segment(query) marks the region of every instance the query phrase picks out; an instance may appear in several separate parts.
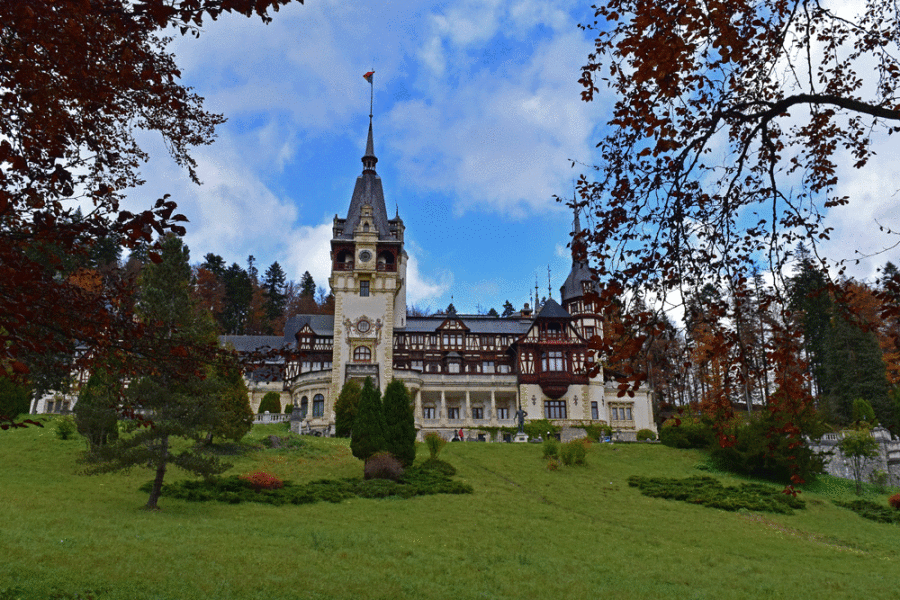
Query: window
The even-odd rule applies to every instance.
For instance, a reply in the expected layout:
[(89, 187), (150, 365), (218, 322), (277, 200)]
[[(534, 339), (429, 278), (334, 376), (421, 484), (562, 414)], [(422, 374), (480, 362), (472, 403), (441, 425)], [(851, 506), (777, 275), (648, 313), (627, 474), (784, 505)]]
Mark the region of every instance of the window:
[(458, 420), (460, 417), (460, 411), (459, 407), (448, 407), (447, 409), (448, 419), (453, 420)]
[(324, 396), (321, 394), (316, 394), (313, 399), (313, 417), (324, 417)]
[(554, 372), (565, 371), (564, 360), (562, 351), (552, 351), (543, 353), (542, 358), (542, 370), (545, 372), (552, 371)]
[(359, 346), (354, 349), (353, 356), (354, 362), (371, 362), (371, 351), (368, 347), (364, 346)]
[(308, 397), (303, 396), (300, 403), (300, 414), (301, 418), (306, 418), (308, 411), (308, 403), (309, 405)]
[(632, 421), (633, 417), (632, 406), (628, 405), (619, 405), (610, 407), (611, 415), (611, 420), (618, 421)]
[(370, 282), (367, 280), (360, 280), (360, 297), (369, 297), (369, 288)]
[(506, 407), (501, 407), (496, 409), (497, 413), (497, 418), (503, 420), (509, 419), (509, 409)]
[(545, 419), (566, 419), (566, 405), (565, 401), (559, 400), (547, 400), (545, 403)]
[(585, 339), (589, 339), (595, 335), (595, 328), (591, 326), (587, 327), (585, 327)]
[(482, 373), (495, 373), (495, 365), (494, 361), (483, 361), (482, 366)]
[(450, 362), (452, 363), (448, 363), (448, 372), (451, 373), (460, 373), (460, 364), (457, 362)]
[(435, 408), (431, 406), (423, 407), (423, 418), (426, 419), (431, 420), (435, 419)]
[(422, 371), (423, 369), (423, 361), (421, 360), (414, 360), (410, 362), (411, 369)]
[(471, 409), (472, 413), (472, 418), (475, 419), (483, 419), (484, 417), (484, 411), (483, 407), (474, 407)]
[(460, 333), (444, 333), (442, 341), (444, 347), (451, 347), (458, 348), (462, 346), (463, 342), (463, 335)]
[(497, 369), (498, 373), (503, 373), (505, 374), (510, 372), (510, 366), (505, 364), (500, 364)]
[(596, 401), (592, 401), (591, 404), (591, 417), (594, 421), (599, 419), (599, 415), (598, 404)]

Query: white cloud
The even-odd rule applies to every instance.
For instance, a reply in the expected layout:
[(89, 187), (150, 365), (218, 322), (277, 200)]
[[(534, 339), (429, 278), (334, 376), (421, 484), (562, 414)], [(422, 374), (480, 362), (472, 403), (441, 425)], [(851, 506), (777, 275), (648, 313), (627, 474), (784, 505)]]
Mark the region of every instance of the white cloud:
[(279, 261), (283, 266), (288, 278), (299, 281), (304, 271), (309, 271), (317, 285), (328, 289), (328, 282), (331, 272), (331, 260), (330, 256), (333, 222), (329, 221), (318, 225), (296, 227), (287, 232), (289, 238), (284, 251), (279, 257)]

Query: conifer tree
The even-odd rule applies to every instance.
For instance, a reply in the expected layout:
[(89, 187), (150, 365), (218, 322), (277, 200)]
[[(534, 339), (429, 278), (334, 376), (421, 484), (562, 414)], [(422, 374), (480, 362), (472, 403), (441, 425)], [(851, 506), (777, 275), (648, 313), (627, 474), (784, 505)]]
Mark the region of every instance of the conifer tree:
[(503, 311), (501, 316), (505, 318), (511, 316), (515, 311), (514, 307), (509, 300), (506, 300), (503, 306)]
[(386, 388), (383, 402), (386, 427), (385, 432), (385, 449), (401, 462), (405, 466), (411, 466), (415, 459), (415, 443), (416, 433), (413, 410), (410, 400), (410, 393), (403, 382), (395, 379), (390, 382)]
[(385, 419), (380, 390), (374, 384), (371, 378), (367, 377), (362, 388), (360, 396), (359, 408), (353, 426), (350, 447), (354, 456), (366, 462), (374, 454), (385, 449)]
[(75, 421), (78, 432), (85, 437), (90, 451), (100, 447), (118, 439), (118, 413), (117, 409), (124, 386), (119, 378), (114, 374), (114, 370), (103, 365), (95, 368), (84, 387), (80, 391), (78, 399), (74, 409)]
[(335, 435), (338, 437), (350, 437), (353, 429), (353, 424), (359, 408), (360, 398), (362, 390), (357, 380), (349, 379), (344, 385), (336, 402), (334, 407), (335, 413)]
[(196, 444), (184, 446), (172, 444), (174, 437), (199, 442), (217, 421), (215, 403), (210, 399), (222, 390), (214, 377), (207, 377), (209, 366), (194, 355), (203, 348), (216, 346), (212, 322), (205, 311), (197, 310), (189, 294), (191, 275), (188, 250), (177, 237), (171, 236), (162, 243), (161, 263), (145, 265), (141, 277), (141, 299), (137, 308), (140, 316), (155, 333), (159, 344), (166, 347), (170, 356), (183, 357), (182, 361), (160, 360), (143, 368), (143, 373), (132, 381), (127, 392), (127, 397), (135, 408), (146, 413), (153, 424), (145, 427), (139, 420), (130, 422), (132, 433), (97, 449), (89, 458), (89, 472), (104, 472), (128, 469), (139, 465), (156, 471), (146, 509), (156, 509), (165, 474), (171, 464), (189, 472), (204, 476), (216, 474), (227, 468), (217, 457), (201, 452)]

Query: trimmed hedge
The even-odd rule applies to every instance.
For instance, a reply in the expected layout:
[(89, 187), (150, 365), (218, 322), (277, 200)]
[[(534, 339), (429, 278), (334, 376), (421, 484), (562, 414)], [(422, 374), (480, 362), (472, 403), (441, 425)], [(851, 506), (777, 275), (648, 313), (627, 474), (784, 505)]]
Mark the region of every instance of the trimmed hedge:
[(884, 505), (865, 500), (841, 501), (834, 500), (834, 504), (848, 509), (867, 519), (882, 523), (900, 523), (900, 512)]
[(792, 514), (794, 509), (804, 509), (806, 504), (803, 500), (767, 485), (756, 483), (745, 483), (738, 486), (725, 486), (718, 480), (709, 476), (694, 476), (682, 479), (633, 476), (628, 479), (629, 486), (638, 488), (644, 496), (671, 499), (729, 511), (747, 510), (787, 514)]
[(280, 394), (277, 392), (271, 391), (273, 392), (267, 392), (263, 397), (259, 405), (258, 414), (263, 414), (267, 411), (272, 414), (277, 414), (281, 413)]
[[(251, 482), (240, 476), (233, 476), (203, 480), (185, 480), (170, 484), (163, 484), (162, 496), (192, 501), (217, 501), (235, 504), (243, 502), (254, 502), (278, 505), (289, 504), (308, 504), (322, 501), (336, 503), (349, 498), (380, 498), (391, 497), (410, 498), (416, 496), (439, 494), (472, 494), (474, 490), (471, 485), (452, 480), (446, 473), (455, 471), (451, 465), (439, 460), (426, 462), (408, 468), (398, 482), (385, 479), (360, 480), (351, 478), (338, 480), (324, 479), (305, 484), (294, 484), (289, 481), (283, 481), (283, 487), (276, 489), (255, 489)], [(149, 482), (140, 487), (141, 491), (149, 493), (153, 482)]]

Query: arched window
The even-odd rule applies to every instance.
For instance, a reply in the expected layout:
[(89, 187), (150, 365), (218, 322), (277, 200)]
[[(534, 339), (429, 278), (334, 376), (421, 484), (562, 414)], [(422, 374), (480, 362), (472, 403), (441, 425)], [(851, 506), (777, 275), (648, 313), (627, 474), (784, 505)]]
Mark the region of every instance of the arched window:
[(353, 354), (353, 358), (354, 362), (371, 362), (371, 351), (368, 347), (364, 346), (360, 346), (355, 348)]
[(309, 405), (308, 397), (302, 396), (300, 403), (300, 413), (301, 418), (306, 418), (308, 411), (308, 403)]
[(324, 396), (321, 394), (316, 394), (313, 399), (313, 417), (324, 417)]

